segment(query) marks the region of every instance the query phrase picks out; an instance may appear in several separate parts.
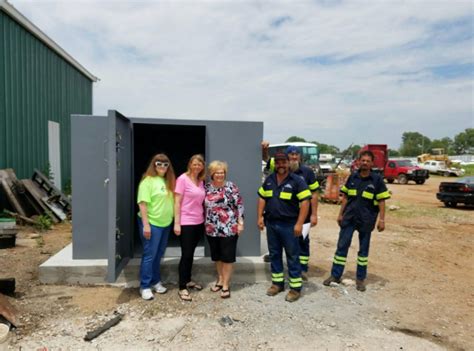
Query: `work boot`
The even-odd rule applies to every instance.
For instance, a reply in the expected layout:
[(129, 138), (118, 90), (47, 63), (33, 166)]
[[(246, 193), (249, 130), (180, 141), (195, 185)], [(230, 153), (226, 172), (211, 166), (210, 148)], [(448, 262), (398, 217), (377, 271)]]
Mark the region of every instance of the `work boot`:
[(263, 257), (263, 261), (267, 263), (270, 263), (271, 261), (270, 256), (269, 254), (265, 254)]
[(331, 276), (327, 278), (327, 279), (323, 281), (323, 285), (328, 286), (333, 282), (338, 284), (342, 281), (341, 280), (340, 278), (337, 278), (331, 275)]
[(300, 292), (295, 290), (291, 289), (286, 296), (285, 299), (288, 302), (294, 302), (298, 300), (300, 298), (301, 294)]
[(303, 281), (308, 281), (308, 273), (304, 271), (303, 272), (302, 270), (301, 275)]
[(365, 280), (356, 279), (356, 288), (357, 290), (362, 292), (366, 291), (366, 289)]
[(273, 285), (267, 290), (267, 295), (270, 296), (274, 296), (283, 291), (284, 289), (284, 288), (275, 284), (271, 284)]

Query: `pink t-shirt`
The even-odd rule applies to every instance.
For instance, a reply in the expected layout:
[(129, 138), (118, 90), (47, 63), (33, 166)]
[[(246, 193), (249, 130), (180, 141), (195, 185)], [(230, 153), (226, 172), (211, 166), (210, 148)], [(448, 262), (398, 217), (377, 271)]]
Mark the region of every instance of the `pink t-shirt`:
[(182, 198), (180, 210), (180, 225), (196, 225), (204, 222), (204, 208), (203, 204), (205, 196), (204, 182), (200, 181), (197, 187), (188, 176), (184, 173), (178, 177), (176, 181), (175, 193), (182, 195)]

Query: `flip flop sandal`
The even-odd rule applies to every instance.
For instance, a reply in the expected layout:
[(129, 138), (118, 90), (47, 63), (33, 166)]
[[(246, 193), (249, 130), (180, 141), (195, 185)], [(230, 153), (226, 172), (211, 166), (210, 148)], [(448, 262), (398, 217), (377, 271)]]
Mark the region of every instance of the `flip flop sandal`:
[(187, 289), (183, 289), (178, 291), (178, 294), (181, 300), (186, 301), (192, 301), (192, 298), (189, 293)]
[(209, 289), (213, 292), (219, 292), (223, 287), (223, 286), (216, 283), (213, 287), (212, 287)]
[(199, 291), (203, 289), (204, 288), (200, 285), (194, 282), (191, 282), (187, 283), (186, 287), (189, 289), (193, 289)]
[(222, 288), (220, 297), (224, 299), (229, 298), (231, 297), (230, 288), (226, 289), (223, 289)]

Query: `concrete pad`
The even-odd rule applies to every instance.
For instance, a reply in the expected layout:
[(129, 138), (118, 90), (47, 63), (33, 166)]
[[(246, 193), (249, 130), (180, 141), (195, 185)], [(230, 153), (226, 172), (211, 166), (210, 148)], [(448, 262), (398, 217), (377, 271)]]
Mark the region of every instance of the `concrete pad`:
[[(39, 279), (42, 283), (49, 284), (69, 284), (92, 285), (109, 285), (106, 280), (107, 270), (107, 259), (72, 259), (72, 243), (62, 250), (42, 264), (39, 268)], [(253, 257), (238, 257), (234, 269), (232, 281), (238, 283), (250, 283), (270, 281), (270, 264), (263, 261), (263, 256), (257, 256)], [(215, 265), (209, 257), (195, 257), (193, 268), (193, 280), (204, 283), (209, 283), (214, 281), (216, 276)], [(139, 287), (139, 278), (140, 258), (135, 258), (130, 260), (128, 264), (121, 273), (116, 282), (111, 285), (129, 287)], [(162, 261), (161, 269), (162, 279), (164, 283), (177, 283), (178, 279), (178, 271), (179, 257), (165, 257)]]

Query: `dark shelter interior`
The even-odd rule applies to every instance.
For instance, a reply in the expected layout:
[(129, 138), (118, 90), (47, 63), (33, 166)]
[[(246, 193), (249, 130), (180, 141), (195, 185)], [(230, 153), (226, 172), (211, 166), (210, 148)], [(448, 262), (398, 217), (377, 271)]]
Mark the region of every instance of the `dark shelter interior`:
[[(205, 158), (206, 140), (206, 126), (169, 125), (138, 123), (134, 123), (133, 128), (133, 168), (134, 186), (132, 195), (135, 200), (133, 224), (133, 237), (134, 257), (141, 256), (142, 246), (138, 231), (137, 219), (138, 207), (136, 204), (136, 199), (139, 183), (149, 163), (154, 155), (158, 153), (165, 153), (170, 159), (177, 177), (186, 171), (188, 162), (191, 156), (195, 154), (202, 154)], [(178, 238), (171, 232), (168, 247), (179, 247)]]

